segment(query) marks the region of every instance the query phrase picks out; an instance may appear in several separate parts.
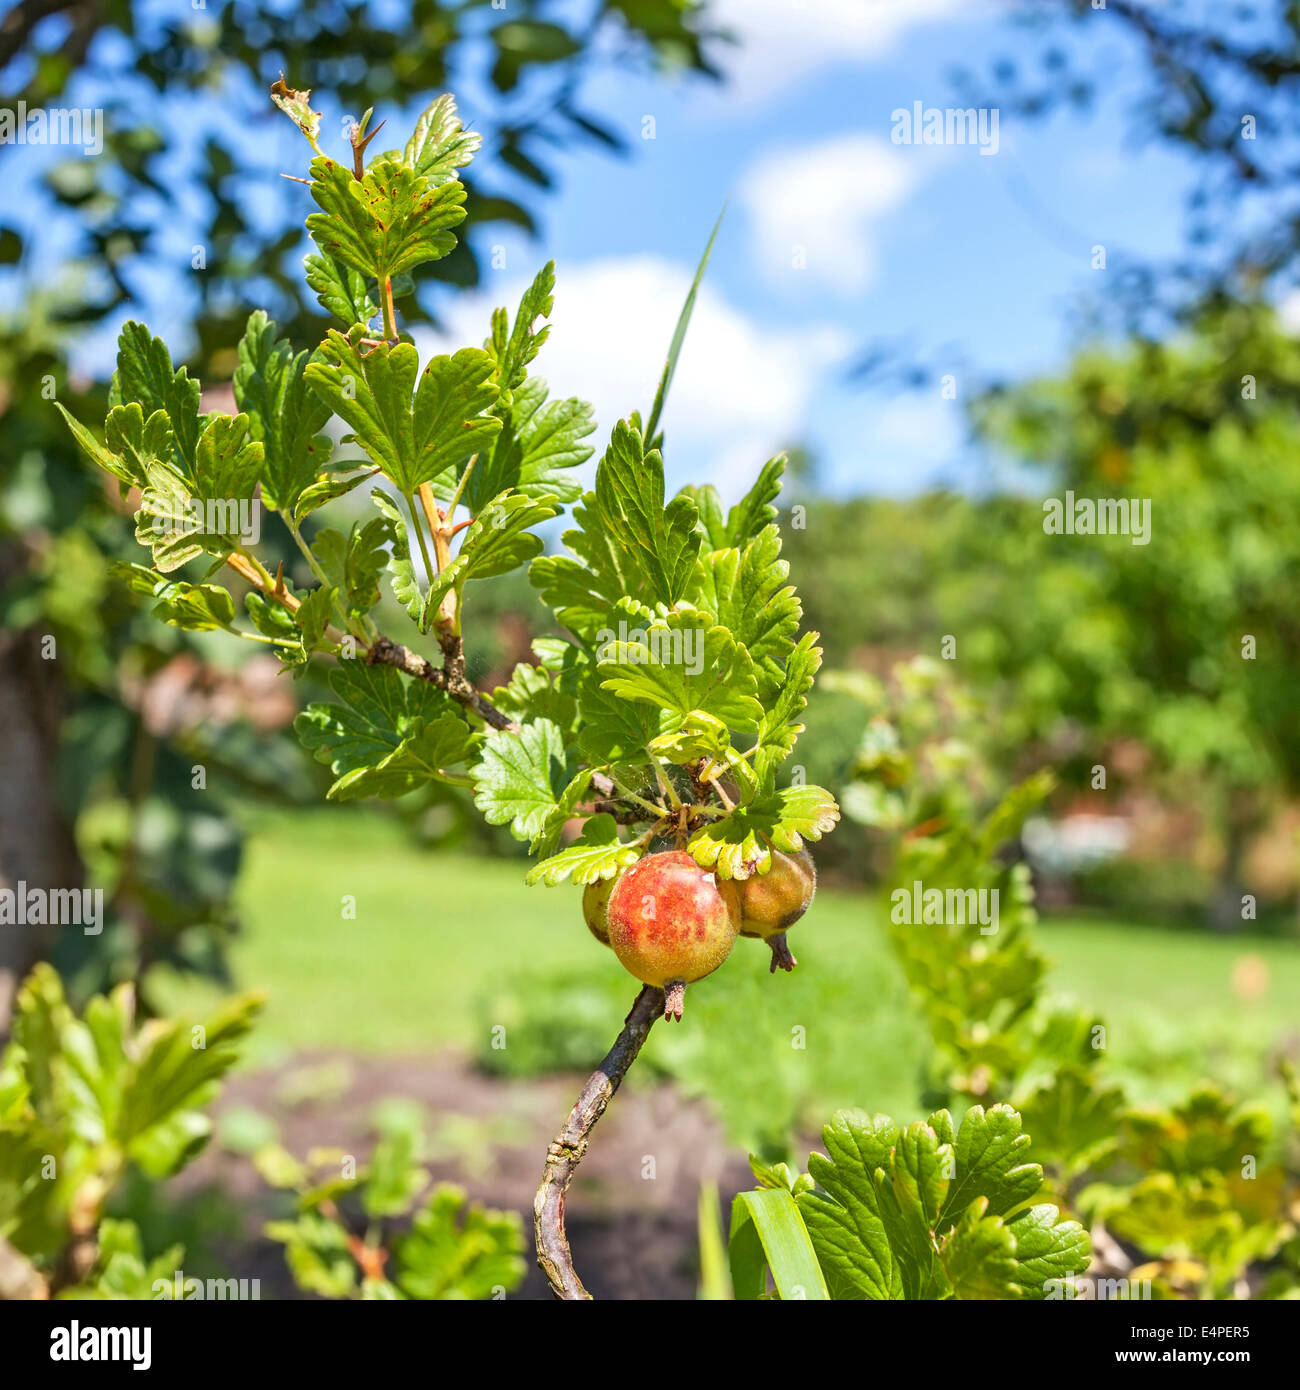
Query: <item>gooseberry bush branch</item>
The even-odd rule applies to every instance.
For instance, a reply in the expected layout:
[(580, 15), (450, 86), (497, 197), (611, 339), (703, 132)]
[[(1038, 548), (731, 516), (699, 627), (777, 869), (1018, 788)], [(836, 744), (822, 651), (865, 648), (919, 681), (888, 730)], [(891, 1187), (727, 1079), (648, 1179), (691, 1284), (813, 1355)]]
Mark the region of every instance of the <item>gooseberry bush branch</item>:
[[(768, 941), (774, 967), (794, 965), (784, 933), (811, 901), (814, 874), (805, 846), (834, 827), (840, 812), (829, 792), (783, 775), (821, 658), (814, 633), (803, 634), (776, 521), (784, 459), (767, 461), (749, 492), (727, 511), (712, 486), (689, 486), (667, 499), (659, 420), (704, 266), (702, 262), (673, 341), (647, 430), (636, 412), (615, 424), (589, 491), (573, 480), (596, 426), (588, 402), (554, 398), (533, 366), (549, 334), (555, 266), (538, 272), (514, 312), (496, 310), (482, 345), (422, 359), (397, 317), (418, 269), (452, 251), (467, 199), (459, 174), (479, 146), (447, 95), (429, 105), (403, 148), (371, 156), (371, 112), (353, 130), (344, 162), (325, 153), (309, 95), (277, 82), (271, 96), (309, 140), (306, 282), (337, 324), (313, 350), (295, 350), (260, 309), (249, 317), (232, 383), (237, 413), (202, 412), (199, 386), (142, 323), (123, 326), (102, 439), (63, 411), (85, 456), (116, 479), (152, 563), (119, 565), (118, 572), (165, 623), (194, 632), (222, 631), (270, 648), (294, 677), (325, 661), (333, 699), (309, 704), (295, 722), (299, 739), (334, 775), (328, 799), (395, 798), (436, 783), (469, 789), (482, 816), (530, 845), (530, 884), (575, 883), (596, 899), (587, 924), (644, 986), (623, 1033), (553, 1144), (537, 1205), (541, 1262), (560, 1297), (583, 1297), (563, 1233), (564, 1193), (593, 1126), (650, 1029), (651, 1006), (680, 1019), (684, 988), (723, 964), (738, 933)], [(467, 675), (466, 624), (477, 583), (524, 567), (557, 627), (498, 689), (480, 691)], [(305, 588), (260, 556), (237, 521), (253, 506), (279, 517), (312, 575)], [(343, 529), (306, 526), (315, 511), (365, 487), (374, 514)], [(385, 582), (410, 622), (400, 638), (382, 630), (378, 615)], [(572, 507), (563, 553), (548, 555), (538, 529)], [(582, 830), (565, 846), (564, 831), (576, 819)]]

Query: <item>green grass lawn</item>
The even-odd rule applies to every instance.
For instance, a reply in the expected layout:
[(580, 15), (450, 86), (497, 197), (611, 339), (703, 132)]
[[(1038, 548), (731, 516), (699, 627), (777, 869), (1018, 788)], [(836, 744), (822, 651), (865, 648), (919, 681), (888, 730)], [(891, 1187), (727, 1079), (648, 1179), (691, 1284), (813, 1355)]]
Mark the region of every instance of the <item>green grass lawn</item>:
[[(361, 1053), (481, 1052), (494, 1023), (510, 1030), (529, 1014), (551, 1007), (562, 1030), (573, 998), (573, 1024), (611, 1042), (637, 989), (610, 953), (595, 945), (581, 922), (578, 889), (524, 886), (525, 863), (418, 849), (380, 812), (328, 810), (265, 823), (253, 834), (239, 894), (245, 931), (232, 952), (239, 985), (264, 989), (270, 998), (251, 1058), (256, 1064), (298, 1049), (335, 1048)], [(689, 990), (684, 1025), (655, 1029), (645, 1053), (718, 1106), (739, 1141), (755, 1144), (844, 1103), (903, 1116), (914, 1112), (924, 1037), (882, 932), (875, 902), (864, 896), (825, 892), (791, 939), (801, 964), (792, 975), (769, 976), (765, 947), (743, 939), (721, 972)], [(1043, 943), (1056, 962), (1050, 985), (1106, 1018), (1111, 1061), (1151, 1097), (1180, 1088), (1202, 1071), (1212, 1071), (1250, 1094), (1262, 1088), (1263, 1052), (1294, 1026), (1300, 990), (1300, 946), (1290, 941), (1214, 937), (1198, 933), (1062, 917), (1043, 925)], [(1247, 951), (1262, 958), (1269, 976), (1267, 993), (1247, 1004), (1232, 991), (1233, 964)], [(201, 1004), (203, 990), (175, 980), (161, 993), (168, 1008)]]

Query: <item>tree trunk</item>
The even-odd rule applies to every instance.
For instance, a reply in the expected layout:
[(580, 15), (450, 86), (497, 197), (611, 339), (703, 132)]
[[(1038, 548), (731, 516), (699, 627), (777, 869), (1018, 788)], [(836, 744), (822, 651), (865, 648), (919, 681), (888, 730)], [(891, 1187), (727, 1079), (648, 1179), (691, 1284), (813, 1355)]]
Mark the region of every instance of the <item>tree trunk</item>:
[[(31, 889), (79, 888), (84, 880), (74, 840), (62, 818), (57, 802), (56, 777), (59, 701), (56, 660), (42, 657), (43, 633), (30, 629), (22, 631), (0, 631), (0, 888), (14, 888), (22, 880)], [(15, 994), (26, 973), (48, 947), (49, 927), (0, 924), (0, 1041), (8, 1036)], [(0, 582), (12, 583), (22, 562), (13, 547), (0, 548)]]

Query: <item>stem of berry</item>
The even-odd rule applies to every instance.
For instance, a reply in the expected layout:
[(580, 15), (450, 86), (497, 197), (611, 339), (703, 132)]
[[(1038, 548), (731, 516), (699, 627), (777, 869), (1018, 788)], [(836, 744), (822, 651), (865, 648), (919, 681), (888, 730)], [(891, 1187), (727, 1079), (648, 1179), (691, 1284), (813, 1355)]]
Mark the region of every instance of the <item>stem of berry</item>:
[(589, 1136), (640, 1051), (654, 1022), (664, 1012), (664, 992), (649, 985), (642, 988), (614, 1045), (587, 1082), (554, 1141), (549, 1145), (545, 1169), (534, 1200), (535, 1230), (538, 1262), (555, 1297), (565, 1301), (586, 1300), (592, 1298), (575, 1272), (565, 1226), (565, 1200), (570, 1181), (586, 1152)]

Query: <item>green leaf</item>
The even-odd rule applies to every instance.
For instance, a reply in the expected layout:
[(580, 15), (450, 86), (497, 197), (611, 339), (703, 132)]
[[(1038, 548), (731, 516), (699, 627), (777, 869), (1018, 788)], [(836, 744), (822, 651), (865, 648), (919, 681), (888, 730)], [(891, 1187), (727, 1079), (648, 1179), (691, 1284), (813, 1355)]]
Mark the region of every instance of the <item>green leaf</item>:
[(380, 281), (446, 255), (455, 247), (456, 238), (451, 229), (465, 219), (465, 189), (454, 179), (435, 186), (400, 162), (384, 159), (375, 161), (358, 181), (346, 167), (322, 155), (311, 162), (311, 197), (323, 211), (309, 215), (305, 225), (322, 254)]
[(600, 649), (598, 670), (602, 686), (620, 698), (652, 704), (681, 720), (698, 710), (735, 729), (754, 730), (762, 716), (753, 668), (748, 655), (724, 627), (711, 625), (707, 613), (673, 613), (645, 629), (645, 640), (615, 640), (615, 631), (607, 629)]
[(427, 598), (419, 579), (410, 545), (405, 521), (395, 501), (379, 488), (371, 492), (372, 503), (378, 508), (387, 522), (391, 541), (391, 553), (387, 563), (392, 591), (397, 600), (417, 624), (422, 632), (426, 632), (437, 605), (431, 598)]
[(792, 587), (786, 584), (790, 566), (780, 558), (781, 542), (776, 526), (767, 526), (741, 548), (714, 551), (700, 557), (699, 587), (694, 599), (697, 605), (712, 614), (716, 622), (729, 629), (738, 643), (747, 650), (759, 681), (759, 699), (768, 705), (783, 687), (786, 666), (803, 611)]
[(151, 1177), (162, 1177), (175, 1171), (206, 1141), (211, 1123), (199, 1110), (214, 1094), (215, 1084), (239, 1058), (238, 1043), (250, 1030), (263, 1002), (261, 995), (245, 994), (226, 1000), (203, 1023), (190, 1026), (180, 1020), (166, 1020), (143, 1030), (134, 1047), (130, 1068), (123, 1078), (120, 1114), (115, 1138)]
[(1020, 1160), (1028, 1139), (1021, 1131), (1021, 1117), (1005, 1105), (986, 1111), (977, 1106), (968, 1111), (956, 1136), (946, 1110), (901, 1131), (883, 1115), (871, 1119), (861, 1112), (840, 1112), (822, 1132), (827, 1155), (810, 1154), (808, 1171), (822, 1189), (795, 1197), (834, 1298), (1044, 1298), (1054, 1281), (1067, 1279), (1086, 1270), (1090, 1256), (1088, 1236), (1076, 1222), (1062, 1221), (1054, 1205), (1023, 1206), (1041, 1188), (1042, 1170)]
[(754, 760), (754, 770), (760, 780), (770, 785), (776, 768), (794, 749), (797, 739), (805, 727), (799, 720), (807, 704), (807, 697), (821, 664), (822, 650), (816, 646), (817, 633), (807, 633), (802, 637), (789, 656), (777, 690), (767, 696), (766, 705), (759, 729), (759, 750)]
[(168, 349), (161, 339), (152, 337), (145, 325), (129, 320), (119, 333), (117, 363), (109, 394), (110, 409), (135, 402), (147, 418), (160, 410), (166, 413), (171, 425), (176, 464), (183, 476), (191, 477), (199, 433), (200, 383), (189, 379), (186, 368), (173, 369)]
[(146, 469), (151, 464), (174, 469), (174, 453), (170, 419), (165, 411), (157, 410), (145, 421), (141, 406), (137, 403), (115, 407), (109, 414), (106, 424), (106, 443), (102, 444), (56, 400), (55, 405), (62, 415), (84, 456), (92, 463), (113, 475), (126, 487), (133, 486), (143, 488), (147, 483)]
[(553, 670), (546, 666), (523, 663), (517, 664), (508, 683), (493, 690), (489, 698), (493, 706), (503, 714), (523, 724), (539, 717), (549, 719), (562, 729), (567, 736), (576, 733), (579, 726), (577, 691), (581, 662), (585, 662), (585, 652), (568, 644), (561, 644), (566, 651), (573, 654), (573, 665)]
[(711, 484), (696, 485), (687, 483), (679, 491), (679, 495), (687, 496), (695, 503), (698, 514), (698, 521), (707, 550), (726, 550), (730, 544), (718, 490)]
[(514, 838), (538, 841), (547, 829), (548, 818), (561, 806), (561, 799), (573, 776), (566, 756), (562, 731), (549, 720), (541, 719), (526, 725), (518, 732), (492, 730), (485, 737), (480, 760), (471, 773), (476, 788), (473, 800), (490, 824), (509, 824)]
[(326, 578), (342, 597), (344, 610), (351, 616), (365, 616), (378, 604), (380, 596), (379, 576), (389, 562), (388, 543), (392, 535), (390, 523), (385, 517), (375, 517), (366, 523), (354, 522), (348, 536), (329, 528), (318, 531), (312, 539), (311, 548)]
[(345, 800), (370, 795), (394, 797), (432, 780), (448, 780), (445, 768), (466, 758), (473, 745), (473, 734), (450, 698), (428, 683), (408, 680), (391, 668), (353, 661), (341, 663), (330, 677), (331, 688), (344, 704), (311, 703), (294, 721), (301, 742), (333, 770), (337, 779), (327, 794), (330, 799)]
[(1034, 1141), (1036, 1159), (1057, 1165), (1065, 1176), (1073, 1176), (1102, 1162), (1115, 1150), (1127, 1105), (1122, 1087), (1097, 1081), (1090, 1070), (1077, 1066), (1059, 1066), (1030, 1092), (1017, 1095), (1017, 1106)]
[(695, 567), (701, 540), (692, 499), (679, 495), (664, 509), (663, 461), (657, 452), (645, 453), (640, 433), (625, 420), (616, 426), (611, 444), (597, 469), (595, 492), (586, 494), (574, 513), (579, 529), (566, 531), (563, 541), (577, 559), (561, 556), (540, 556), (531, 567), (530, 578), (564, 625), (589, 642), (604, 627), (611, 611), (624, 595), (635, 595), (642, 603), (673, 605), (696, 580)]
[(515, 1289), (525, 1273), (523, 1228), (517, 1213), (488, 1209), (475, 1202), (467, 1204), (464, 1189), (446, 1183), (436, 1186), (424, 1207), (417, 1214), (409, 1233), (398, 1238), (395, 1245), (393, 1279), (407, 1297), (423, 1300), (484, 1299)]
[(452, 356), (434, 357), (420, 374), (417, 388), (418, 353), (410, 344), (374, 347), (363, 356), (356, 342), (362, 330), (354, 328), (348, 338), (332, 329), (315, 360), (306, 367), (307, 379), (329, 407), (352, 427), (355, 439), (405, 496), (485, 448), (501, 428), (501, 421), (484, 413), (497, 399), (491, 359), (481, 350), (464, 349)]
[(996, 1218), (985, 1215), (988, 1203), (982, 1198), (974, 1202), (943, 1240), (940, 1255), (954, 1297), (963, 1300), (997, 1300), (1018, 1297), (1021, 1291), (1016, 1281), (1015, 1239), (1006, 1225)]
[(304, 490), (315, 481), (330, 456), (331, 442), (322, 432), (329, 419), (329, 409), (307, 385), (305, 371), (309, 355), (304, 351), (295, 356), (288, 341), (275, 337), (275, 324), (259, 309), (250, 316), (238, 349), (238, 364), (234, 376), (234, 394), (239, 410), (247, 415), (251, 437), (263, 444), (264, 454), (261, 474), (263, 502), (276, 510), (290, 515)]
[(424, 1142), (423, 1126), (418, 1122), (395, 1121), (390, 1117), (384, 1126), (370, 1162), (368, 1179), (363, 1192), (362, 1205), (367, 1215), (376, 1218), (404, 1216), (429, 1181), (429, 1171), (421, 1167), (419, 1161)]
[(449, 568), (451, 575), (448, 586), (460, 592), (469, 578), (484, 579), (509, 572), (528, 562), (543, 549), (543, 541), (528, 529), (555, 516), (559, 508), (549, 498), (538, 500), (519, 494), (509, 494), (497, 498), (484, 509), (467, 529), (460, 550)]
[(157, 600), (153, 614), (174, 627), (197, 631), (231, 627), (234, 616), (234, 602), (227, 590), (216, 585), (196, 585), (168, 579), (162, 574), (143, 566), (117, 562), (109, 568), (112, 574), (128, 583), (134, 592)]
[(556, 264), (551, 260), (540, 271), (523, 295), (512, 326), (506, 308), (497, 308), (492, 315), (490, 339), (487, 346), (497, 365), (496, 375), (503, 396), (508, 404), (511, 394), (526, 378), (528, 364), (534, 360), (550, 333), (549, 323), (537, 329), (536, 320), (549, 317), (552, 311)]
[(1041, 1204), (1016, 1212), (1004, 1222), (1014, 1239), (1015, 1257), (1014, 1282), (1020, 1287), (1022, 1298), (1040, 1300), (1058, 1292), (1062, 1283), (1087, 1270), (1091, 1257), (1090, 1236), (1078, 1222), (1062, 1219), (1058, 1208), (1049, 1204)]
[(765, 1294), (768, 1268), (781, 1301), (802, 1300), (828, 1301), (830, 1295), (798, 1206), (785, 1187), (739, 1193), (733, 1201), (729, 1248), (733, 1289), (738, 1300), (756, 1300)]
[(305, 278), (308, 285), (316, 294), (320, 305), (350, 328), (359, 324), (365, 326), (380, 312), (380, 304), (368, 293), (366, 277), (360, 272), (328, 255), (310, 254), (304, 258)]
[(129, 320), (120, 330), (116, 368), (109, 393), (110, 410), (130, 404), (137, 404), (147, 418), (162, 410), (168, 418), (173, 433), (174, 463), (182, 474), (188, 477), (192, 469), (200, 426), (199, 414), (200, 384), (189, 379), (186, 368), (173, 369), (168, 349), (161, 339), (152, 337), (145, 325)]
[(730, 510), (726, 525), (726, 544), (730, 546), (743, 546), (777, 521), (778, 513), (772, 504), (779, 495), (787, 457), (783, 453), (768, 461), (761, 470), (755, 483), (743, 499)]
[(580, 836), (563, 850), (533, 867), (525, 878), (528, 884), (544, 883), (548, 886), (556, 886), (570, 877), (581, 886), (609, 878), (638, 861), (642, 852), (634, 846), (620, 842), (617, 825), (612, 816), (602, 813), (587, 819)]
[(987, 1197), (992, 1215), (1003, 1215), (1030, 1199), (1038, 1192), (1042, 1179), (1041, 1166), (1025, 1160), (1025, 1152), (1030, 1146), (1030, 1136), (1023, 1132), (1023, 1118), (1010, 1106), (998, 1104), (986, 1111), (978, 1104), (967, 1111), (956, 1140), (957, 1177), (951, 1185), (940, 1220), (952, 1220), (979, 1196)]
[(292, 1221), (269, 1222), (264, 1230), (268, 1237), (285, 1245), (285, 1258), (296, 1283), (306, 1292), (332, 1299), (346, 1298), (356, 1286), (356, 1265), (352, 1255), (347, 1232), (337, 1223), (316, 1212), (304, 1212)]
[(726, 211), (725, 204), (715, 223), (699, 263), (675, 328), (668, 355), (658, 386), (645, 433), (647, 439), (653, 442), (693, 311), (696, 298), (706, 272), (716, 238)]
[(295, 523), (301, 523), (302, 519), (320, 507), (345, 495), (375, 476), (377, 469), (363, 468), (358, 461), (326, 467), (315, 481), (301, 493), (293, 509)]
[(601, 513), (624, 551), (635, 557), (636, 567), (648, 582), (650, 593), (642, 596), (671, 606), (685, 593), (692, 577), (699, 546), (695, 507), (689, 498), (677, 496), (664, 508), (663, 462), (657, 451), (645, 452), (641, 435), (626, 422), (618, 422), (605, 457), (597, 472), (595, 496)]
[(416, 175), (425, 177), (433, 188), (459, 177), (458, 170), (469, 164), (481, 145), (481, 136), (476, 132), (465, 130), (460, 121), (454, 96), (448, 93), (436, 98), (418, 119), (412, 136), (405, 147), (403, 162), (410, 166)]
[(902, 1273), (879, 1210), (875, 1173), (888, 1170), (899, 1130), (887, 1116), (868, 1117), (863, 1111), (837, 1112), (822, 1133), (827, 1155), (814, 1153), (809, 1156), (808, 1172), (823, 1190), (803, 1193), (795, 1198), (832, 1298), (886, 1300), (903, 1297)]
[(581, 488), (565, 474), (586, 461), (594, 450), (582, 441), (596, 429), (590, 404), (575, 398), (548, 402), (546, 381), (533, 377), (515, 389), (509, 409), (496, 412), (503, 417), (503, 427), (489, 451), (479, 458), (463, 493), (470, 510), (477, 511), (499, 493), (510, 488), (532, 496), (551, 495), (566, 503), (581, 495)]
[(243, 414), (232, 416), (217, 414), (208, 417), (196, 447), (195, 473), (196, 495), (204, 499), (223, 502), (251, 499), (261, 476), (264, 454), (263, 446), (249, 437), (249, 417)]
[(736, 809), (723, 818), (701, 827), (693, 833), (686, 847), (701, 867), (713, 870), (723, 879), (744, 878), (769, 871), (772, 848), (794, 852), (833, 829), (840, 819), (839, 808), (829, 791), (811, 784), (778, 789)]

